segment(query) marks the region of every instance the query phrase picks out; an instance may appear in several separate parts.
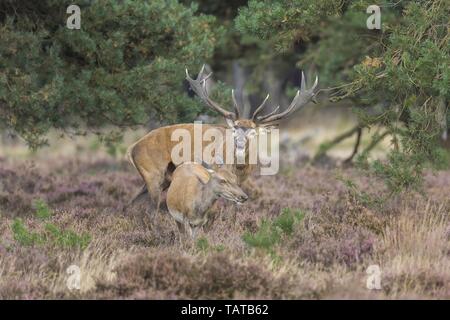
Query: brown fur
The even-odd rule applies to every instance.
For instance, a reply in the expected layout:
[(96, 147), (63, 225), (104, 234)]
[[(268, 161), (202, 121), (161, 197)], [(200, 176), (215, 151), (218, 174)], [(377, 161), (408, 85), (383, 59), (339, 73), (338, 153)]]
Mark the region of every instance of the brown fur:
[(252, 120), (248, 119), (239, 119), (234, 121), (234, 124), (236, 127), (251, 128), (255, 129), (257, 126)]
[[(151, 199), (157, 210), (159, 210), (161, 198), (161, 193), (170, 185), (172, 173), (175, 168), (172, 162), (171, 155), (172, 148), (180, 142), (178, 141), (171, 141), (172, 132), (176, 129), (185, 129), (189, 131), (191, 135), (191, 161), (195, 161), (193, 149), (194, 124), (178, 124), (159, 128), (152, 131), (129, 147), (127, 154), (128, 159), (138, 171), (142, 177)], [(227, 167), (235, 173), (238, 177), (240, 185), (246, 179), (253, 169), (254, 165), (228, 165)], [(222, 130), (225, 138), (225, 126), (204, 124), (202, 127), (203, 132), (211, 128)], [(145, 188), (141, 190), (132, 201), (131, 204), (139, 197), (145, 195)], [(211, 143), (210, 141), (203, 141), (204, 147)], [(226, 141), (225, 139), (223, 153), (225, 155)]]
[(224, 197), (229, 200), (237, 202), (242, 202), (246, 200), (247, 196), (238, 185), (238, 180), (235, 174), (225, 167), (220, 168), (216, 171), (208, 170), (198, 163), (190, 162), (181, 165), (173, 172), (173, 179), (167, 193), (167, 206), (170, 213), (177, 223), (180, 233), (184, 233), (185, 226), (187, 226), (192, 237), (195, 237), (197, 230), (208, 223), (211, 217), (209, 211), (215, 202), (219, 197)]

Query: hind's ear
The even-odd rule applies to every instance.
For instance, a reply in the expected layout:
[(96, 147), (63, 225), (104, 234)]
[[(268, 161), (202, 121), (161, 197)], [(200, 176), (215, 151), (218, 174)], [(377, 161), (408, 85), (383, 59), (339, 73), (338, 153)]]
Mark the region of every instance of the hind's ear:
[[(215, 172), (214, 171), (210, 169), (205, 169), (207, 170), (195, 170), (194, 173), (202, 184), (207, 184), (210, 179), (211, 179), (211, 174)], [(212, 173), (209, 172), (212, 171)]]
[(211, 166), (206, 162), (202, 160), (203, 161), (199, 162), (206, 170), (210, 170), (211, 168)]

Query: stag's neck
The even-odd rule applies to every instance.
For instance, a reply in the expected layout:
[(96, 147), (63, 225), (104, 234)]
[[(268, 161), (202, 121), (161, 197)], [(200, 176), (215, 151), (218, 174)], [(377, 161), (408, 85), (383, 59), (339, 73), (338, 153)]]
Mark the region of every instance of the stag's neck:
[(249, 156), (249, 148), (247, 147), (246, 146), (244, 158), (244, 163), (242, 164), (238, 164), (238, 159), (239, 159), (235, 152), (234, 157), (234, 164), (235, 168), (237, 168), (241, 169), (245, 168), (249, 166), (250, 157)]
[(239, 184), (243, 183), (245, 181), (252, 171), (254, 167), (254, 165), (246, 164), (244, 165), (239, 165), (235, 166), (234, 171), (235, 174), (238, 178)]

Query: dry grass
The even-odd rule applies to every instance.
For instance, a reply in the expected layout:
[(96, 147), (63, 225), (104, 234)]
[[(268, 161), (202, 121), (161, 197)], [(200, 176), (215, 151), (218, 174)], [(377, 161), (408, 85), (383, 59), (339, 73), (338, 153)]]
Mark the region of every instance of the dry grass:
[[(110, 156), (101, 150), (81, 144), (66, 155), (60, 152), (34, 155), (35, 162), (14, 160), (10, 155), (0, 159), (0, 299), (105, 298), (264, 298), (285, 299), (366, 298), (370, 299), (427, 298), (450, 299), (450, 202), (447, 195), (450, 185), (450, 172), (443, 171), (436, 174), (427, 173), (424, 195), (411, 195), (394, 198), (378, 207), (370, 206), (348, 190), (336, 177), (341, 175), (355, 179), (365, 189), (375, 194), (384, 189), (354, 169), (331, 169), (309, 166), (298, 160), (284, 164), (279, 175), (253, 178), (260, 191), (260, 196), (237, 208), (237, 222), (230, 221), (234, 206), (220, 200), (216, 208), (219, 216), (210, 232), (201, 234), (197, 242), (179, 244), (175, 224), (167, 214), (155, 215), (146, 211), (144, 202), (124, 214), (121, 207), (129, 201), (141, 182), (139, 177), (125, 161)], [(291, 226), (292, 230), (283, 234), (273, 221), (279, 218), (285, 208), (303, 212), (303, 218)], [(35, 233), (45, 238), (40, 242), (26, 243), (17, 236), (12, 227), (18, 216), (29, 233)], [(367, 267), (373, 264), (380, 265), (382, 290), (366, 289)], [(72, 264), (81, 268), (81, 289), (70, 291), (67, 287), (67, 269)], [(47, 224), (57, 227), (62, 237), (70, 232), (76, 235), (88, 234), (91, 240), (85, 248), (76, 236), (66, 243), (49, 231)], [(243, 240), (244, 235), (256, 235), (274, 237), (268, 246), (253, 247)], [(44, 219), (37, 217), (36, 199), (42, 199), (51, 208), (52, 216)], [(261, 230), (264, 224), (270, 226), (264, 235)], [(2, 150), (3, 155), (11, 154), (11, 150)]]

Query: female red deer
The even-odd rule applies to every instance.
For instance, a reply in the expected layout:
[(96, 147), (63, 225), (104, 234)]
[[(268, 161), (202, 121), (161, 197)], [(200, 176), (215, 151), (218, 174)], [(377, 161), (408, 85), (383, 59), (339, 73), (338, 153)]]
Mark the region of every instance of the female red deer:
[(210, 214), (210, 209), (216, 200), (220, 197), (238, 203), (243, 203), (249, 198), (239, 186), (237, 176), (224, 166), (215, 171), (195, 162), (185, 162), (176, 168), (173, 174), (173, 179), (167, 191), (167, 206), (170, 214), (176, 221), (180, 234), (184, 234), (187, 227), (190, 235), (194, 240), (199, 228), (211, 223), (213, 219)]

